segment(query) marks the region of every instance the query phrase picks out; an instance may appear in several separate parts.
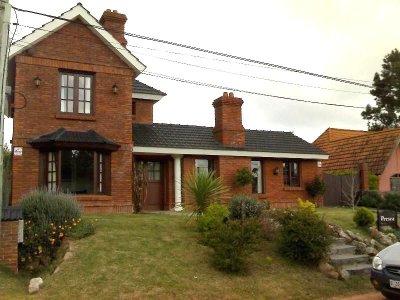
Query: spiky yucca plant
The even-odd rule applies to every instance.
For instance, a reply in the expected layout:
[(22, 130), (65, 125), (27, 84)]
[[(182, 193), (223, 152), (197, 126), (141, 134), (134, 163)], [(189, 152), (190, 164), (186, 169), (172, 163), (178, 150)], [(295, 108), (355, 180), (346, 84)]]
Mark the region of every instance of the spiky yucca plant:
[(208, 206), (212, 203), (218, 201), (228, 190), (228, 188), (224, 187), (221, 178), (215, 176), (215, 172), (197, 172), (195, 171), (186, 177), (183, 186), (184, 190), (192, 196), (195, 202), (194, 206), (193, 214), (198, 216), (203, 214)]

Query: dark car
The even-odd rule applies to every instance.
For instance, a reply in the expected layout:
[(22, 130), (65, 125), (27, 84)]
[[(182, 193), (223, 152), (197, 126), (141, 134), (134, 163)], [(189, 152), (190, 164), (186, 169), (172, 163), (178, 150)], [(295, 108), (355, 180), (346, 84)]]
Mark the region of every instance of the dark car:
[(375, 288), (381, 292), (384, 296), (390, 299), (400, 299), (400, 243), (398, 242), (379, 252), (374, 258), (372, 263), (371, 276), (371, 282)]

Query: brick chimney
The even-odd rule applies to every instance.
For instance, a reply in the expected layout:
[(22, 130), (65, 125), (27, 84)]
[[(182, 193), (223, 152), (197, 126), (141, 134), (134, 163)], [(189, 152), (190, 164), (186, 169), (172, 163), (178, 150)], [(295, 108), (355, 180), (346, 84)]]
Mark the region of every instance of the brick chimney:
[(215, 126), (213, 130), (214, 138), (221, 143), (226, 146), (239, 147), (245, 147), (245, 132), (244, 128), (242, 124), (242, 118), (241, 107), (244, 101), (240, 98), (236, 98), (232, 92), (230, 93), (224, 92), (222, 97), (214, 100), (213, 105), (215, 109)]
[(99, 21), (102, 26), (117, 40), (125, 47), (127, 44), (127, 42), (124, 36), (125, 26), (125, 24), (127, 20), (127, 18), (125, 14), (121, 14), (116, 10), (111, 11), (110, 9), (107, 9), (103, 14)]

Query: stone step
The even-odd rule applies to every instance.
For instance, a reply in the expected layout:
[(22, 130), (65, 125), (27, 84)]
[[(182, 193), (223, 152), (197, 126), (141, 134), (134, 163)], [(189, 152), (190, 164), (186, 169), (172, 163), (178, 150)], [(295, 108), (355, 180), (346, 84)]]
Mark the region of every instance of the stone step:
[(367, 264), (363, 263), (362, 264), (344, 265), (341, 268), (349, 272), (350, 275), (370, 275), (371, 271), (371, 264)]
[(346, 243), (346, 239), (344, 238), (334, 238), (332, 245), (345, 245)]
[(356, 247), (352, 245), (331, 245), (330, 248), (330, 253), (331, 255), (336, 254), (354, 254), (356, 249)]
[(330, 256), (330, 260), (331, 264), (339, 266), (340, 265), (347, 265), (361, 263), (367, 263), (369, 262), (369, 258), (368, 255), (362, 255), (342, 254), (335, 254)]

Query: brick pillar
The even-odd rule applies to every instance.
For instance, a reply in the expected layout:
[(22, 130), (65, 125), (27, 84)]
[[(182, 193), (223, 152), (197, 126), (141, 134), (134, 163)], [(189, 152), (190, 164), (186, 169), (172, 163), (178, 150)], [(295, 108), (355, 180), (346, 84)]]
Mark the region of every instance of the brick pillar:
[(245, 132), (244, 128), (242, 124), (242, 114), (241, 107), (243, 103), (242, 99), (234, 97), (233, 93), (224, 92), (223, 96), (213, 101), (213, 105), (215, 109), (215, 126), (213, 130), (214, 138), (221, 143), (226, 146), (239, 147), (245, 147)]
[(118, 13), (117, 9), (112, 11), (108, 8), (103, 14), (99, 21), (102, 26), (116, 39), (125, 47), (127, 45), (127, 41), (124, 36), (125, 26), (127, 19), (126, 15)]
[(369, 190), (368, 172), (368, 167), (366, 163), (362, 163), (359, 165), (360, 175), (360, 190), (363, 191)]
[(16, 221), (2, 221), (1, 224), (0, 247), (0, 264), (4, 265), (8, 267), (18, 273), (18, 228), (19, 220)]

